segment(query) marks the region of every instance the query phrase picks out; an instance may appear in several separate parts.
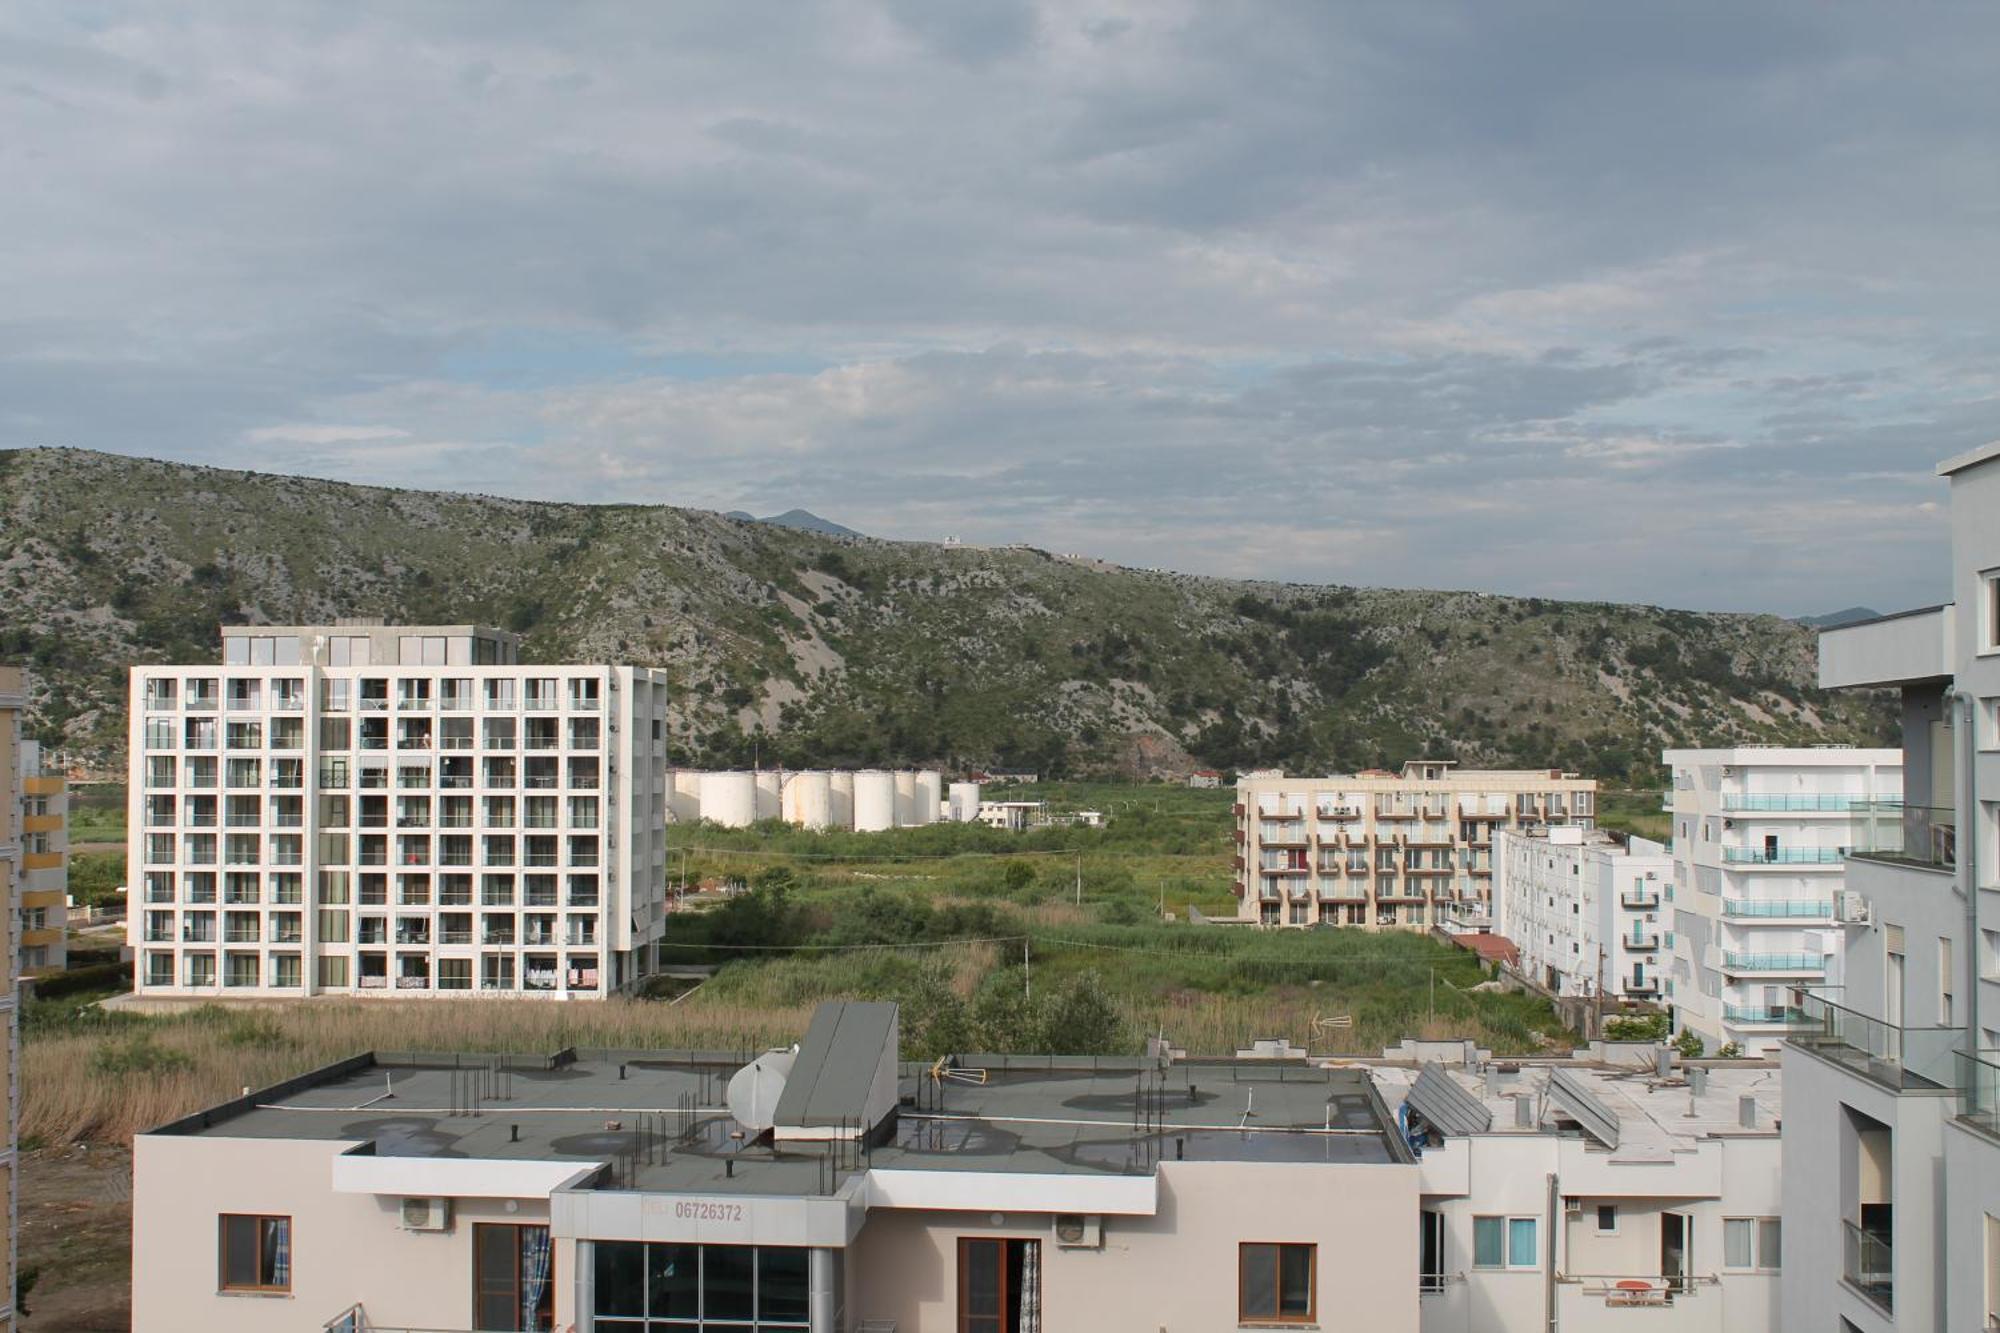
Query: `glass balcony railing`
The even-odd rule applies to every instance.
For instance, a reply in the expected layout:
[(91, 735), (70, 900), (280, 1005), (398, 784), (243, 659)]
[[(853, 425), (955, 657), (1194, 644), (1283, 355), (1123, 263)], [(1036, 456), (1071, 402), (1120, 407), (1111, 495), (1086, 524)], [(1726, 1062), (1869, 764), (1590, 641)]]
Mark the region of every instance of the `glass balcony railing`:
[(1801, 1018), (1787, 1038), (1792, 1045), (1844, 1066), (1858, 1074), (1895, 1090), (1945, 1089), (1954, 1086), (1954, 1060), (1962, 1043), (1963, 1028), (1895, 1026), (1802, 988), (1792, 993)]
[(1722, 849), (1725, 863), (1735, 865), (1838, 865), (1844, 860), (1844, 848), (1796, 847), (1761, 847), (1726, 847)]
[(1810, 793), (1766, 794), (1724, 794), (1720, 799), (1724, 812), (1771, 812), (1794, 813), (1819, 812), (1846, 812), (1866, 798), (1849, 794), (1814, 794)]
[(1956, 868), (1956, 812), (1953, 808), (1909, 805), (1899, 802), (1856, 803), (1853, 809), (1853, 856), (1942, 869)]
[(1750, 1006), (1724, 1005), (1724, 1021), (1730, 1024), (1768, 1026), (1778, 1025), (1793, 1026), (1803, 1021), (1804, 1015), (1802, 1009), (1785, 1006)]
[(1893, 1250), (1891, 1237), (1887, 1230), (1863, 1227), (1851, 1221), (1844, 1221), (1843, 1276), (1846, 1282), (1886, 1312), (1893, 1313)]
[(1961, 1118), (1991, 1135), (2000, 1136), (2000, 1051), (1988, 1051), (1976, 1056), (1961, 1051), (1956, 1053), (1961, 1097)]
[(1806, 899), (1788, 900), (1782, 899), (1724, 899), (1723, 912), (1725, 917), (1769, 919), (1826, 919), (1832, 916), (1833, 904), (1830, 900)]
[(1726, 951), (1724, 955), (1724, 967), (1726, 971), (1749, 972), (1824, 973), (1824, 956), (1816, 953), (1757, 953)]

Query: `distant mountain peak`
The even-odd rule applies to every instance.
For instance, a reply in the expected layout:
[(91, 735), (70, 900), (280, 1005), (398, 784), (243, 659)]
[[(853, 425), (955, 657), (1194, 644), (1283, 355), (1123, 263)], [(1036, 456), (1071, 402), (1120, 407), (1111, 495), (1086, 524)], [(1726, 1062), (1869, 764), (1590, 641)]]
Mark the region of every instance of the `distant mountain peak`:
[(781, 514), (759, 518), (745, 511), (729, 511), (723, 516), (743, 521), (756, 522), (827, 535), (849, 537), (860, 537), (865, 535), (801, 508), (793, 508)]

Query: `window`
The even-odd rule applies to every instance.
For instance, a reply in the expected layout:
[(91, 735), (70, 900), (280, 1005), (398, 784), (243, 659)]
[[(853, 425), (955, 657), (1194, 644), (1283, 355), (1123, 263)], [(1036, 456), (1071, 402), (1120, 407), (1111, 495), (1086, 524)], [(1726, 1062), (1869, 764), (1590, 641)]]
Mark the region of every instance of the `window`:
[(1599, 1235), (1615, 1234), (1618, 1228), (1617, 1223), (1617, 1210), (1615, 1205), (1598, 1205), (1596, 1209), (1596, 1221), (1597, 1231)]
[(552, 1249), (548, 1227), (539, 1225), (474, 1224), (474, 1324), (478, 1329), (517, 1333), (550, 1333), (553, 1325)]
[(1444, 1214), (1435, 1210), (1426, 1209), (1420, 1212), (1420, 1292), (1441, 1292), (1445, 1285), (1444, 1248)]
[(1781, 1267), (1781, 1223), (1779, 1218), (1725, 1218), (1724, 1223), (1724, 1266), (1729, 1269), (1774, 1271)]
[(1316, 1316), (1316, 1246), (1311, 1244), (1242, 1243), (1239, 1255), (1239, 1323), (1312, 1323)]
[(1042, 1327), (1040, 1304), (1040, 1246), (1038, 1241), (1000, 1238), (960, 1238), (959, 1245), (958, 1333), (1017, 1333)]
[(219, 1219), (219, 1286), (222, 1291), (289, 1292), (291, 1288), (290, 1218), (285, 1216), (223, 1215)]
[(1980, 649), (1982, 653), (2000, 652), (2000, 571), (1981, 574), (1980, 616), (1982, 623), (1980, 633)]
[(1938, 1001), (1938, 1027), (1951, 1027), (1954, 1020), (1954, 994), (1955, 978), (1954, 941), (1949, 937), (1938, 937), (1939, 996)]
[(644, 1333), (645, 1329), (690, 1333), (701, 1330), (771, 1333), (804, 1333), (809, 1327), (809, 1249), (802, 1248), (597, 1241), (593, 1247), (593, 1327), (601, 1333)]
[(1530, 1217), (1511, 1217), (1485, 1216), (1474, 1218), (1474, 1267), (1479, 1268), (1533, 1268), (1536, 1264), (1537, 1238), (1537, 1219)]

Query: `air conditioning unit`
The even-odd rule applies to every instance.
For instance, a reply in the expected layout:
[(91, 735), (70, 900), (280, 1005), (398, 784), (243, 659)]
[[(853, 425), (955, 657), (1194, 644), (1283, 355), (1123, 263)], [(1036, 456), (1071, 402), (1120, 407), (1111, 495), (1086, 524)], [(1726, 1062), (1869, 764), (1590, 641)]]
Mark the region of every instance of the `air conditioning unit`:
[(401, 1225), (405, 1230), (440, 1232), (450, 1229), (450, 1201), (443, 1198), (404, 1198), (401, 1207)]
[(1644, 878), (1648, 881), (1655, 881), (1658, 877), (1658, 873), (1655, 871), (1647, 871)]
[(1565, 1196), (1564, 1201), (1564, 1214), (1566, 1218), (1573, 1219), (1580, 1218), (1583, 1214), (1583, 1205), (1580, 1198), (1573, 1196)]
[(1053, 1227), (1056, 1246), (1061, 1249), (1092, 1248), (1102, 1248), (1102, 1215), (1067, 1214), (1056, 1214)]
[(1836, 891), (1834, 905), (1836, 919), (1844, 924), (1869, 924), (1872, 920), (1871, 906), (1867, 898), (1861, 894), (1850, 890)]

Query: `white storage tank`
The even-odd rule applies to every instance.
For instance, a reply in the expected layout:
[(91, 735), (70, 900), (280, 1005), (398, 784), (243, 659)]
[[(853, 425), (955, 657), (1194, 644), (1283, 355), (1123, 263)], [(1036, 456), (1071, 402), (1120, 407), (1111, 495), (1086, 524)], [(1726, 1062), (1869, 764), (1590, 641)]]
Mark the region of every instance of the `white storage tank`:
[(702, 784), (704, 775), (698, 770), (676, 769), (671, 774), (666, 797), (668, 822), (691, 824), (699, 820), (702, 812)]
[(943, 795), (942, 773), (932, 770), (919, 770), (916, 775), (916, 823), (926, 825), (940, 821)]
[(916, 791), (916, 773), (912, 770), (898, 770), (893, 774), (895, 822), (898, 827), (911, 826), (919, 822), (916, 817), (917, 800)]
[(788, 823), (815, 831), (826, 829), (830, 822), (831, 791), (829, 774), (822, 771), (801, 771), (788, 776), (783, 793), (784, 817)]
[(756, 817), (756, 784), (754, 775), (747, 771), (720, 771), (701, 774), (700, 801), (701, 817), (722, 827), (733, 828), (748, 827)]
[(755, 818), (759, 820), (778, 819), (782, 813), (780, 795), (782, 774), (775, 770), (758, 770), (755, 775)]
[(855, 807), (854, 803), (855, 775), (852, 771), (840, 770), (829, 773), (830, 802), (829, 811), (829, 822), (831, 827), (845, 830), (855, 828)]
[(856, 831), (882, 831), (895, 827), (896, 787), (894, 774), (879, 770), (864, 770), (853, 774), (853, 826)]
[(955, 782), (950, 784), (948, 818), (955, 822), (968, 823), (976, 821), (980, 805), (981, 785), (974, 782)]

